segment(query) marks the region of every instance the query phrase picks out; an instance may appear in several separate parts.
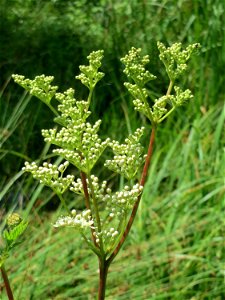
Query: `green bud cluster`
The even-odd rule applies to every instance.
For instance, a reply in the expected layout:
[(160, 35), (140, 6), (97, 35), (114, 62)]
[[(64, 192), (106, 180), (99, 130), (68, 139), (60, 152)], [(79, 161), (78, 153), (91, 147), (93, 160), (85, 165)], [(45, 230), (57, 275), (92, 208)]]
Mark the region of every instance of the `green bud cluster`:
[(11, 229), (15, 227), (20, 223), (21, 223), (22, 219), (20, 215), (17, 213), (12, 213), (14, 214), (10, 214), (6, 220), (6, 226)]
[(184, 91), (182, 91), (182, 89), (176, 86), (174, 88), (176, 95), (171, 97), (171, 101), (173, 106), (181, 106), (185, 104), (185, 103), (193, 98), (193, 96), (190, 90), (188, 89), (187, 89)]
[[(133, 187), (125, 186), (123, 190), (119, 192), (113, 193), (111, 188), (107, 187), (107, 181), (103, 181), (100, 185), (98, 178), (94, 174), (90, 176), (92, 185), (94, 187), (95, 195), (98, 203), (105, 203), (106, 207), (110, 214), (114, 213), (115, 216), (115, 211), (113, 208), (117, 207), (119, 209), (116, 213), (117, 216), (119, 216), (130, 208), (135, 200), (138, 196), (142, 190), (142, 188), (139, 184), (135, 184)], [(78, 178), (77, 181), (73, 181), (70, 188), (71, 191), (77, 194), (84, 194), (82, 182), (80, 178)], [(87, 185), (89, 186), (89, 181), (90, 180), (86, 179)], [(89, 194), (91, 194), (91, 190), (89, 187), (88, 189)]]
[[(108, 182), (104, 181), (100, 184), (99, 183), (99, 179), (95, 175), (91, 175), (90, 177), (92, 185), (95, 191), (95, 196), (97, 200), (97, 202), (100, 202), (104, 201), (105, 193), (109, 191), (110, 190), (110, 194), (112, 190), (108, 189), (106, 189), (107, 185), (107, 183)], [(80, 178), (78, 178), (76, 182), (74, 181), (70, 189), (71, 191), (77, 194), (84, 194), (82, 182)], [(91, 194), (91, 190), (89, 185), (90, 183), (88, 179), (86, 179), (87, 187), (88, 185), (88, 190), (89, 194)]]
[[(108, 209), (110, 209), (109, 210), (115, 207), (117, 207), (122, 210), (119, 212), (120, 214), (126, 212), (131, 208), (132, 208), (138, 197), (141, 193), (143, 189), (142, 185), (136, 184), (131, 188), (127, 185), (122, 189), (124, 190), (119, 191), (114, 194), (108, 199), (107, 198), (108, 204), (109, 205), (105, 208)], [(114, 214), (114, 209), (113, 212)]]
[(75, 93), (74, 89), (70, 88), (68, 90), (63, 93), (57, 93), (56, 92), (55, 97), (60, 103), (58, 106), (58, 111), (62, 114), (53, 120), (63, 126), (67, 126), (72, 122), (74, 126), (75, 125), (79, 125), (81, 123), (85, 122), (91, 113), (88, 109), (89, 105), (87, 101), (77, 101), (74, 97), (74, 93)]
[(150, 80), (154, 79), (156, 77), (145, 70), (145, 66), (149, 61), (149, 57), (145, 56), (141, 57), (141, 50), (133, 48), (130, 51), (125, 57), (121, 59), (125, 66), (124, 72), (134, 83), (127, 82), (124, 84), (134, 99), (133, 103), (136, 110), (144, 114), (154, 126), (163, 121), (176, 107), (181, 106), (185, 102), (193, 98), (189, 89), (183, 92), (179, 87), (175, 87), (175, 96), (171, 95), (172, 88), (176, 79), (182, 75), (187, 68), (187, 62), (191, 55), (199, 49), (200, 45), (198, 44), (189, 45), (185, 50), (181, 50), (181, 43), (174, 44), (170, 47), (166, 48), (163, 43), (158, 42), (157, 44), (160, 52), (159, 56), (166, 68), (166, 70), (170, 79), (170, 85), (167, 94), (154, 101), (155, 102), (151, 107), (148, 102), (148, 91), (145, 85)]
[(149, 61), (149, 57), (150, 56), (146, 55), (142, 57), (141, 54), (141, 48), (135, 49), (137, 48), (132, 47), (131, 49), (125, 57), (121, 59), (125, 66), (124, 73), (135, 82), (138, 86), (142, 87), (148, 82), (156, 78), (156, 76), (152, 75), (149, 71), (145, 69), (145, 65), (150, 62)]
[(153, 120), (151, 111), (148, 104), (147, 100), (148, 96), (148, 91), (144, 86), (150, 81), (156, 78), (156, 76), (152, 75), (149, 71), (145, 69), (145, 65), (149, 62), (149, 56), (147, 55), (142, 57), (140, 48), (137, 49), (133, 47), (131, 49), (125, 57), (120, 59), (125, 66), (124, 72), (127, 76), (129, 78), (135, 83), (133, 84), (125, 82), (124, 84), (128, 90), (135, 99), (133, 102), (136, 110), (142, 112), (149, 120)]
[[(84, 239), (93, 251), (100, 257), (105, 257), (112, 254), (113, 250), (124, 233), (131, 210), (137, 207), (144, 187), (135, 182), (135, 178), (146, 157), (143, 153), (143, 149), (140, 140), (144, 132), (144, 128), (138, 128), (134, 133), (129, 135), (121, 145), (118, 141), (112, 141), (108, 138), (102, 141), (98, 134), (101, 123), (101, 119), (92, 124), (87, 120), (91, 113), (89, 109), (94, 87), (105, 76), (99, 70), (103, 56), (103, 50), (92, 52), (88, 57), (89, 65), (80, 67), (81, 74), (76, 77), (90, 90), (87, 100), (78, 100), (74, 98), (75, 91), (71, 88), (62, 93), (56, 93), (57, 87), (51, 85), (53, 77), (41, 75), (32, 80), (26, 79), (20, 75), (13, 75), (14, 80), (31, 93), (47, 104), (54, 114), (54, 120), (59, 127), (41, 131), (45, 141), (56, 146), (52, 153), (63, 157), (66, 161), (58, 166), (50, 163), (45, 162), (43, 166), (39, 166), (34, 162), (30, 163), (26, 162), (23, 170), (29, 172), (43, 184), (51, 188), (58, 196), (65, 206), (66, 202), (62, 196), (66, 190), (84, 197), (86, 208), (83, 212), (78, 213), (74, 210), (65, 216), (61, 216), (53, 226), (58, 227), (72, 227), (80, 231)], [(167, 49), (162, 43), (158, 43), (160, 58), (165, 65), (170, 81), (167, 94), (156, 99), (151, 106), (148, 101), (149, 95), (147, 84), (156, 77), (146, 70), (146, 66), (149, 62), (149, 55), (141, 56), (141, 49), (132, 48), (125, 57), (121, 59), (125, 67), (124, 72), (131, 81), (124, 84), (132, 96), (135, 109), (145, 115), (150, 121), (154, 128), (168, 116), (176, 107), (180, 106), (193, 97), (190, 90), (184, 90), (174, 85), (174, 81), (188, 68), (186, 63), (190, 56), (200, 46), (196, 44), (188, 46), (185, 50), (181, 50), (181, 44), (175, 44)], [(114, 155), (111, 160), (106, 160), (104, 166), (113, 172), (121, 174), (127, 180), (134, 183), (130, 186), (126, 185), (118, 191), (112, 191), (106, 181), (100, 182), (98, 178), (92, 174), (92, 170), (107, 146), (111, 147)], [(5, 239), (10, 240), (11, 234), (19, 234), (23, 227), (17, 230), (23, 222), (18, 218), (14, 217), (8, 224), (10, 231), (5, 232)], [(81, 171), (81, 177), (75, 180), (73, 175), (63, 175), (70, 163)], [(57, 111), (50, 102), (54, 95), (59, 104)], [(148, 159), (142, 174), (147, 174)], [(172, 94), (173, 88), (176, 93)], [(15, 232), (13, 227), (15, 223)]]
[(44, 75), (36, 76), (34, 80), (27, 79), (26, 80), (24, 76), (15, 74), (12, 76), (15, 82), (17, 83), (30, 93), (31, 95), (35, 96), (45, 103), (50, 104), (51, 99), (52, 99), (56, 92), (58, 88), (57, 86), (51, 86), (52, 81), (54, 80), (54, 76), (46, 76)]
[(196, 43), (188, 46), (185, 50), (182, 50), (182, 44), (180, 43), (175, 43), (170, 47), (166, 48), (164, 44), (158, 41), (157, 45), (160, 52), (159, 58), (164, 64), (166, 68), (170, 80), (174, 81), (179, 77), (186, 71), (187, 67), (186, 61), (187, 62), (189, 60), (190, 56), (200, 48), (200, 44)]
[(130, 134), (125, 140), (125, 144), (121, 144), (117, 141), (111, 141), (110, 146), (115, 154), (113, 160), (107, 160), (104, 165), (111, 170), (116, 173), (123, 174), (125, 178), (130, 179), (134, 178), (140, 167), (144, 161), (143, 150), (144, 150), (142, 146), (139, 141), (144, 132), (144, 127), (137, 129), (133, 135)]
[(98, 72), (98, 70), (101, 65), (101, 59), (102, 61), (104, 51), (102, 50), (97, 50), (99, 51), (94, 51), (87, 57), (89, 61), (89, 66), (86, 66), (82, 65), (79, 67), (81, 72), (82, 73), (75, 78), (81, 80), (82, 84), (86, 86), (90, 90), (92, 90), (94, 88), (98, 81), (99, 81), (104, 77), (104, 73), (100, 72)]
[(2, 235), (5, 246), (0, 250), (0, 267), (4, 264), (5, 260), (9, 257), (11, 249), (15, 248), (18, 243), (18, 240), (24, 232), (28, 225), (28, 222), (24, 221), (18, 213), (12, 213), (7, 217), (6, 222), (6, 226), (4, 230)]

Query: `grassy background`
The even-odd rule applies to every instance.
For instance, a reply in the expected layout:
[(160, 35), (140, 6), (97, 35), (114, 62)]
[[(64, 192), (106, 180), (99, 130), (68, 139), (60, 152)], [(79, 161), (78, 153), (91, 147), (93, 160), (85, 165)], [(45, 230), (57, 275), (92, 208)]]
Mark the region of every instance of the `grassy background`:
[[(27, 95), (9, 79), (12, 73), (19, 73), (32, 78), (39, 74), (53, 75), (61, 90), (72, 86), (76, 88), (78, 98), (86, 96), (86, 90), (74, 80), (79, 65), (86, 62), (86, 56), (90, 51), (103, 48), (105, 52), (103, 70), (107, 75), (96, 89), (92, 106), (96, 118), (103, 118), (101, 135), (121, 139), (129, 132), (147, 122), (138, 114), (134, 113), (131, 100), (123, 86), (122, 66), (119, 60), (131, 46), (140, 47), (151, 56), (150, 71), (159, 77), (148, 86), (153, 98), (166, 92), (168, 81), (163, 68), (157, 58), (156, 40), (160, 40), (168, 44), (175, 42), (191, 43), (199, 41), (202, 45), (201, 55), (191, 60), (189, 70), (181, 85), (192, 90), (195, 96), (194, 101), (179, 110), (159, 128), (152, 165), (139, 212), (130, 236), (121, 252), (111, 267), (108, 280), (107, 299), (189, 299), (196, 300), (203, 299), (222, 300), (225, 296), (225, 272), (224, 213), (225, 209), (224, 166), (224, 77), (225, 55), (224, 32), (224, 5), (220, 0), (210, 1), (138, 1), (134, 0), (70, 1), (0, 0), (2, 25), (0, 29), (1, 46), (0, 51), (1, 84), (0, 103), (0, 168), (1, 172), (0, 187), (0, 209), (1, 229), (6, 211), (21, 209), (31, 222), (23, 242), (6, 264), (10, 277), (16, 300), (41, 299), (94, 299), (97, 289), (97, 261), (85, 247), (77, 233), (70, 230), (54, 230), (51, 225), (59, 214), (58, 201), (50, 191), (43, 188), (28, 175), (22, 175), (21, 170), (25, 160), (43, 160), (49, 157), (49, 146), (43, 143), (40, 130), (52, 126), (50, 113), (38, 100)], [(0, 299), (6, 299), (1, 280), (0, 282)]]

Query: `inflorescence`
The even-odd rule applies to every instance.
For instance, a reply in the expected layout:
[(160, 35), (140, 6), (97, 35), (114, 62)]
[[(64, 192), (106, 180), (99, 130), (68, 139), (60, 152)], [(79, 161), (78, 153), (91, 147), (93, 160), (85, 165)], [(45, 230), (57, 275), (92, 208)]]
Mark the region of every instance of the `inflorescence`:
[[(76, 76), (89, 90), (89, 95), (87, 99), (78, 101), (74, 96), (76, 92), (71, 88), (62, 93), (57, 93), (58, 86), (52, 86), (53, 77), (44, 75), (38, 76), (33, 80), (27, 79), (20, 75), (13, 75), (14, 80), (29, 92), (48, 105), (54, 114), (58, 128), (41, 130), (45, 141), (56, 146), (53, 153), (64, 158), (65, 162), (59, 165), (44, 162), (43, 166), (39, 166), (34, 162), (30, 163), (26, 162), (23, 170), (29, 172), (43, 184), (49, 187), (59, 196), (60, 200), (65, 202), (62, 195), (67, 191), (83, 196), (86, 200), (86, 209), (79, 213), (73, 210), (66, 215), (58, 218), (54, 225), (56, 227), (73, 227), (80, 231), (85, 241), (89, 244), (92, 236), (94, 243), (93, 249), (97, 254), (96, 246), (106, 254), (110, 253), (123, 233), (131, 210), (139, 200), (144, 187), (134, 182), (138, 173), (146, 158), (143, 147), (140, 142), (144, 132), (144, 127), (139, 128), (125, 139), (124, 145), (116, 141), (112, 141), (108, 138), (102, 141), (98, 133), (100, 128), (101, 120), (97, 120), (93, 125), (87, 120), (91, 113), (90, 109), (90, 103), (95, 86), (105, 75), (99, 70), (103, 56), (103, 50), (93, 52), (88, 56), (89, 66), (80, 66), (81, 75)], [(180, 42), (167, 48), (162, 43), (158, 43), (159, 54), (160, 60), (164, 63), (170, 82), (166, 95), (160, 97), (151, 105), (149, 101), (148, 83), (156, 77), (147, 70), (146, 66), (150, 61), (148, 55), (142, 56), (141, 49), (132, 48), (121, 61), (125, 66), (124, 72), (130, 81), (124, 84), (132, 96), (135, 109), (144, 114), (154, 128), (160, 123), (176, 108), (193, 98), (190, 90), (184, 90), (173, 84), (187, 69), (187, 62), (191, 55), (199, 48), (199, 44), (190, 45), (182, 51)], [(112, 148), (114, 155), (111, 160), (106, 160), (105, 165), (108, 169), (123, 176), (127, 182), (120, 191), (113, 191), (106, 181), (102, 182), (91, 172), (104, 151), (108, 146)], [(73, 175), (64, 175), (70, 164), (79, 169), (82, 176), (76, 179)], [(54, 108), (51, 101), (54, 96), (58, 103), (58, 110)]]

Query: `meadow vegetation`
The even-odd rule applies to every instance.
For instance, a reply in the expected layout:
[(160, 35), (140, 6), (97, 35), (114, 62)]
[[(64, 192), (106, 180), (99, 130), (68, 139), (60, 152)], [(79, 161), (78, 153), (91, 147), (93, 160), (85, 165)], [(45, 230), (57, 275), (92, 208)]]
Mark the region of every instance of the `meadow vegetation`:
[[(188, 71), (181, 83), (192, 90), (194, 98), (185, 108), (177, 111), (158, 129), (156, 145), (149, 172), (149, 176), (134, 225), (124, 247), (110, 269), (106, 299), (163, 299), (222, 300), (225, 296), (225, 277), (224, 216), (225, 202), (224, 171), (225, 167), (224, 152), (224, 80), (225, 52), (223, 19), (225, 10), (221, 1), (156, 1), (116, 1), (57, 0), (39, 1), (23, 0), (9, 1), (1, 0), (2, 16), (0, 59), (1, 63), (0, 124), (0, 168), (1, 172), (0, 187), (0, 227), (2, 232), (5, 216), (12, 211), (19, 212), (28, 219), (29, 225), (23, 237), (23, 242), (8, 260), (6, 266), (16, 300), (39, 299), (94, 299), (98, 287), (97, 262), (75, 232), (71, 229), (57, 230), (51, 226), (60, 214), (62, 208), (55, 194), (38, 183), (29, 175), (21, 171), (25, 161), (36, 161), (40, 163), (51, 158), (50, 145), (44, 144), (40, 133), (42, 128), (52, 128), (51, 114), (44, 105), (26, 93), (11, 80), (11, 74), (18, 73), (30, 78), (43, 74), (55, 76), (55, 82), (63, 90), (73, 86), (80, 98), (88, 96), (86, 90), (73, 77), (79, 73), (78, 67), (86, 61), (86, 56), (93, 50), (103, 49), (105, 58), (101, 69), (106, 75), (96, 88), (91, 106), (93, 112), (93, 120), (102, 119), (101, 136), (123, 141), (126, 135), (142, 125), (149, 126), (146, 118), (133, 110), (132, 98), (121, 83), (125, 81), (119, 58), (124, 56), (132, 46), (141, 47), (144, 53), (151, 55), (150, 71), (160, 79), (147, 85), (151, 99), (164, 95), (168, 84), (162, 64), (154, 58), (158, 55), (156, 43), (158, 39), (168, 45), (179, 41), (186, 45), (197, 42), (201, 44), (200, 55), (191, 59)], [(73, 204), (78, 210), (83, 208), (83, 201), (79, 196)], [(108, 176), (99, 164), (95, 170), (101, 178)], [(0, 299), (6, 299), (2, 281), (0, 281)], [(123, 177), (109, 179), (123, 187)], [(142, 140), (146, 148), (148, 141)], [(102, 156), (104, 162), (107, 153)]]

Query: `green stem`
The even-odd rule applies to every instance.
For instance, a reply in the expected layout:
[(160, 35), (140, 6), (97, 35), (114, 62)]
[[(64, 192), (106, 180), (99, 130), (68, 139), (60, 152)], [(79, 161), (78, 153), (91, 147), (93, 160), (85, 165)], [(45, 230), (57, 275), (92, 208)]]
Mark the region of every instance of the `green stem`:
[(60, 200), (62, 204), (69, 214), (70, 214), (70, 211), (67, 205), (66, 204), (66, 203), (62, 195), (62, 194), (56, 192), (56, 193)]
[(165, 119), (175, 110), (176, 106), (173, 106), (172, 109), (169, 110), (162, 118), (157, 121), (158, 125), (160, 123)]
[(113, 250), (120, 240), (121, 239), (126, 227), (127, 221), (127, 213), (125, 213), (125, 215), (121, 217), (119, 224), (117, 228), (117, 231), (121, 233), (120, 234), (111, 246), (110, 249), (107, 249), (107, 255), (111, 256), (110, 255), (112, 254)]
[[(98, 233), (101, 233), (101, 222), (99, 212), (97, 201), (96, 196), (95, 198), (95, 193), (91, 178), (90, 174), (87, 174), (88, 182), (90, 187), (92, 199), (93, 202), (94, 212), (97, 224)], [(104, 255), (104, 251), (102, 239), (101, 235), (99, 236), (100, 246), (100, 250), (102, 255)]]
[(57, 118), (59, 115), (56, 109), (50, 104), (45, 102), (49, 108), (53, 113), (55, 115), (56, 115)]
[(1, 272), (4, 283), (6, 289), (7, 295), (9, 300), (14, 300), (14, 297), (11, 289), (9, 280), (7, 274), (7, 273), (3, 265), (1, 267)]
[[(85, 202), (85, 204), (86, 208), (90, 210), (91, 211), (90, 201), (89, 196), (87, 184), (86, 178), (86, 174), (85, 173), (81, 171), (81, 179), (83, 187)], [(94, 233), (94, 229), (92, 228), (91, 228), (92, 239), (96, 247), (98, 247), (98, 243), (97, 245), (96, 240)], [(92, 215), (92, 211), (91, 214), (91, 218), (93, 219)]]
[(87, 101), (88, 101), (88, 106), (89, 108), (90, 104), (93, 92), (94, 88), (93, 86), (91, 89), (90, 87), (90, 89)]
[(85, 234), (81, 232), (81, 234), (83, 238), (92, 251), (99, 257), (101, 256), (101, 254), (99, 250), (100, 249), (94, 246), (93, 245), (91, 241), (87, 239), (88, 238), (84, 235)]
[(150, 112), (150, 108), (149, 105), (141, 89), (139, 87), (141, 97), (145, 105), (145, 107), (148, 113), (148, 117), (151, 123), (153, 124), (154, 122), (151, 111)]
[[(176, 106), (173, 106), (172, 109), (169, 110), (162, 118), (157, 121), (158, 125), (160, 123), (165, 119), (175, 110)], [(167, 90), (166, 96), (169, 96), (171, 93), (174, 83), (174, 81), (170, 80), (169, 86)]]
[(166, 96), (169, 96), (171, 93), (174, 83), (174, 81), (170, 80), (169, 86), (167, 91)]

